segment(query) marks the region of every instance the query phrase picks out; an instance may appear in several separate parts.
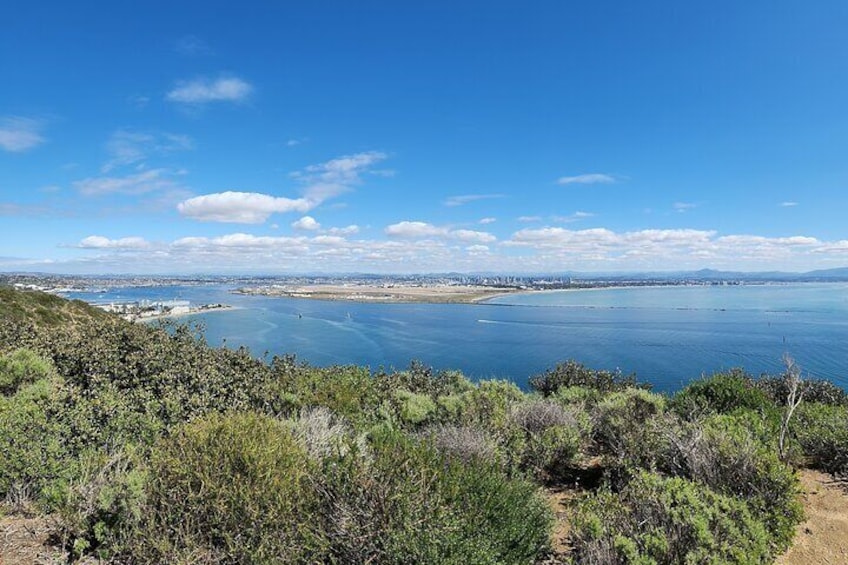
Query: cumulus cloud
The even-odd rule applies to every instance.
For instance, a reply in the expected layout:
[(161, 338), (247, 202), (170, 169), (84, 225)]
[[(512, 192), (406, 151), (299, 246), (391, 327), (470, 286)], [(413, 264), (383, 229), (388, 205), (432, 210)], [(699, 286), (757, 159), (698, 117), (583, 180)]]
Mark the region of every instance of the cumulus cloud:
[(300, 230), (309, 231), (315, 231), (320, 229), (321, 227), (320, 223), (316, 221), (313, 217), (309, 216), (304, 216), (291, 224), (293, 228)]
[(487, 232), (478, 231), (463, 229), (458, 230), (453, 230), (448, 232), (448, 236), (454, 239), (465, 242), (490, 243), (498, 240), (495, 236)]
[(181, 215), (197, 220), (230, 223), (237, 223), (256, 224), (265, 222), (272, 213), (306, 212), (313, 207), (313, 203), (304, 198), (292, 199), (281, 197), (274, 197), (266, 194), (234, 191), (227, 191), (222, 193), (217, 193), (194, 197), (179, 203), (177, 209)]
[(782, 207), (794, 207), (798, 205), (798, 202), (792, 201), (785, 201), (780, 203), (781, 208)]
[(539, 216), (521, 216), (517, 218), (517, 221), (524, 223), (533, 223), (542, 221), (542, 218)]
[(167, 93), (166, 98), (169, 101), (187, 104), (201, 104), (224, 101), (233, 102), (241, 102), (248, 98), (253, 90), (253, 86), (247, 82), (237, 77), (221, 78), (213, 80), (202, 78), (189, 81), (181, 81), (173, 89)]
[(565, 176), (561, 177), (557, 180), (557, 184), (561, 185), (580, 184), (611, 184), (616, 182), (616, 177), (607, 174), (597, 173), (593, 173), (589, 174), (584, 174), (573, 176)]
[(448, 197), (443, 203), (445, 206), (452, 207), (461, 206), (471, 202), (482, 200), (503, 198), (505, 194), (472, 194), (470, 195), (461, 195)]
[(23, 152), (42, 144), (45, 140), (40, 132), (43, 128), (43, 122), (28, 118), (13, 116), (0, 118), (0, 148), (9, 152)]
[(84, 249), (100, 249), (123, 250), (135, 250), (146, 249), (150, 247), (150, 243), (141, 237), (128, 237), (117, 239), (111, 239), (106, 237), (95, 235), (87, 237), (80, 241), (77, 247)]
[(493, 217), (487, 217), (480, 219), (478, 223), (485, 225), (491, 224), (497, 221), (497, 219)]
[(447, 235), (448, 230), (445, 228), (437, 227), (429, 223), (418, 221), (403, 221), (387, 226), (384, 231), (389, 237), (410, 238), (438, 237)]
[(392, 237), (410, 239), (433, 238), (446, 238), (473, 243), (488, 243), (496, 241), (497, 237), (487, 232), (477, 231), (464, 229), (452, 230), (446, 227), (442, 227), (419, 221), (403, 221), (387, 226), (384, 231), (388, 236)]
[(197, 196), (179, 204), (177, 210), (184, 216), (203, 221), (256, 224), (265, 222), (271, 214), (293, 212), (307, 213), (327, 200), (350, 190), (362, 182), (362, 175), (369, 171), (370, 166), (386, 158), (385, 154), (378, 152), (366, 152), (341, 157), (322, 163), (310, 166), (291, 175), (302, 185), (302, 197), (294, 199), (273, 196), (261, 193), (231, 191)]
[(82, 194), (88, 196), (95, 196), (109, 194), (129, 194), (134, 195), (167, 190), (180, 190), (183, 186), (172, 177), (176, 173), (166, 169), (153, 169), (125, 176), (112, 176), (92, 177), (73, 182), (73, 186)]
[(374, 272), (504, 271), (547, 272), (569, 269), (592, 271), (679, 270), (709, 267), (736, 270), (807, 270), (842, 265), (848, 255), (848, 240), (824, 241), (803, 234), (774, 237), (745, 234), (719, 234), (715, 231), (688, 229), (649, 229), (619, 232), (602, 227), (582, 230), (569, 230), (559, 227), (519, 230), (507, 241), (493, 244), (491, 233), (455, 230), (422, 222), (406, 222), (405, 228), (419, 234), (437, 234), (420, 237), (394, 237), (387, 239), (352, 239), (329, 230), (284, 237), (276, 237), (239, 232), (213, 237), (198, 236), (184, 237), (170, 243), (149, 243), (141, 238), (112, 239), (97, 235), (88, 237), (74, 247), (100, 251), (85, 259), (85, 265), (99, 265), (110, 269), (142, 266), (150, 272), (176, 271), (189, 272), (232, 272), (303, 271), (348, 272), (367, 270)]

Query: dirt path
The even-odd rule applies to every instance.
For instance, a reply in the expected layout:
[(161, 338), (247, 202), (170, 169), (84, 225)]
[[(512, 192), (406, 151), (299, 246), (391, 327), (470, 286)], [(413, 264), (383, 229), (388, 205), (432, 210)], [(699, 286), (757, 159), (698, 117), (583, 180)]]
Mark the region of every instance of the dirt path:
[(51, 519), (42, 517), (38, 518), (26, 518), (11, 516), (0, 519), (0, 565), (36, 565), (57, 563), (57, 548), (47, 545), (51, 530)]
[(804, 508), (807, 520), (798, 527), (794, 543), (790, 550), (776, 561), (777, 565), (848, 564), (848, 493), (844, 484), (837, 483), (831, 475), (811, 470), (803, 470), (800, 474)]

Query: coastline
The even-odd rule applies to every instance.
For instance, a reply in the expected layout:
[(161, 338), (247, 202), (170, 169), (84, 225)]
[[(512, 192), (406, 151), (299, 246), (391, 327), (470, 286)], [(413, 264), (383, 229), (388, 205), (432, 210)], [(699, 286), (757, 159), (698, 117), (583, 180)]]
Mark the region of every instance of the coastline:
[(144, 323), (162, 320), (177, 319), (210, 312), (227, 311), (242, 309), (239, 307), (228, 305), (217, 305), (213, 307), (204, 307), (194, 308), (188, 311), (170, 312), (152, 314), (148, 315), (129, 314), (119, 315), (126, 320), (137, 323)]
[(231, 291), (236, 294), (255, 296), (278, 297), (333, 301), (347, 301), (363, 303), (392, 303), (396, 304), (409, 303), (436, 304), (476, 304), (495, 297), (522, 291), (508, 288), (464, 285), (402, 286), (354, 285), (302, 285), (296, 286), (276, 285), (268, 287), (242, 288)]

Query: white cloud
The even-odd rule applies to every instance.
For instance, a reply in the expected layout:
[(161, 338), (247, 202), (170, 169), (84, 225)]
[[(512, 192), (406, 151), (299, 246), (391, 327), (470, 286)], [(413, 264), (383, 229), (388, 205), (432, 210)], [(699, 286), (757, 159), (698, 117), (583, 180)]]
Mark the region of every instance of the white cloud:
[(309, 216), (304, 216), (291, 224), (292, 227), (299, 230), (310, 231), (315, 231), (320, 229), (321, 225), (313, 217)]
[(354, 225), (353, 224), (342, 228), (336, 227), (331, 228), (326, 231), (331, 235), (337, 235), (341, 236), (352, 235), (359, 233), (360, 229), (358, 225)]
[(184, 201), (176, 206), (181, 215), (197, 220), (230, 223), (237, 223), (256, 224), (265, 222), (272, 213), (306, 212), (313, 207), (313, 203), (304, 198), (292, 199), (257, 193), (229, 191), (221, 193), (216, 193), (194, 197)]
[(230, 191), (194, 197), (179, 204), (177, 208), (180, 214), (197, 220), (222, 222), (255, 224), (264, 222), (274, 213), (300, 212), (305, 213), (313, 209), (325, 201), (349, 190), (362, 181), (362, 175), (368, 172), (370, 166), (386, 157), (382, 152), (366, 152), (333, 159), (324, 163), (312, 165), (302, 171), (291, 174), (303, 186), (302, 197), (295, 199), (271, 196), (263, 193)]
[(13, 152), (23, 152), (42, 144), (45, 140), (40, 133), (43, 128), (43, 124), (41, 121), (22, 117), (11, 116), (11, 117), (0, 118), (0, 148), (6, 151)]
[(387, 226), (384, 231), (389, 237), (410, 238), (439, 237), (447, 235), (448, 231), (446, 228), (441, 228), (425, 222), (417, 221), (403, 221)]
[(542, 218), (539, 216), (521, 216), (517, 218), (518, 221), (524, 223), (533, 223), (542, 221)]
[(473, 194), (471, 195), (461, 195), (448, 197), (443, 203), (445, 206), (452, 207), (461, 206), (468, 203), (481, 200), (494, 199), (502, 198), (506, 195), (500, 194)]
[(85, 178), (72, 184), (82, 195), (93, 196), (116, 193), (125, 194), (140, 194), (158, 191), (181, 189), (181, 184), (169, 177), (175, 173), (165, 169), (153, 169), (122, 177), (109, 176)]
[(182, 81), (165, 96), (167, 100), (180, 103), (191, 104), (201, 104), (220, 101), (239, 102), (244, 100), (253, 92), (253, 86), (239, 78), (232, 77), (213, 80), (205, 79), (198, 79), (190, 81)]
[(584, 174), (573, 176), (567, 176), (561, 177), (557, 180), (557, 184), (563, 185), (576, 184), (611, 184), (616, 182), (616, 178), (612, 175), (597, 173), (593, 173), (589, 174)]
[(785, 201), (780, 203), (781, 208), (782, 207), (794, 207), (798, 205), (798, 202), (792, 201)]
[(387, 226), (384, 231), (388, 236), (393, 237), (409, 239), (434, 238), (448, 238), (470, 243), (488, 243), (496, 241), (496, 237), (487, 232), (462, 229), (456, 230), (452, 230), (448, 228), (436, 226), (425, 222), (417, 221), (404, 221)]
[(370, 172), (373, 165), (387, 158), (385, 153), (377, 151), (369, 151), (335, 158), (323, 163), (308, 166), (304, 170), (292, 173), (292, 177), (304, 185), (304, 196), (317, 204), (351, 190), (353, 186), (361, 184), (363, 174)]
[(490, 251), (489, 247), (485, 245), (472, 245), (465, 248), (466, 251), (472, 254), (488, 254)]
[(213, 238), (199, 237), (187, 237), (176, 240), (172, 243), (172, 247), (194, 249), (204, 249), (221, 248), (232, 249), (255, 248), (296, 247), (304, 245), (305, 238), (295, 237), (282, 237), (260, 236), (244, 233), (234, 233)]
[(497, 221), (496, 218), (492, 217), (487, 217), (480, 219), (478, 223), (485, 225), (491, 224)]
[(77, 247), (84, 249), (101, 249), (124, 250), (135, 250), (146, 249), (150, 247), (150, 243), (141, 237), (128, 237), (117, 239), (111, 239), (102, 236), (92, 235), (81, 240)]
[(300, 139), (292, 138), (294, 139), (289, 139), (286, 143), (287, 148), (288, 147), (294, 147), (299, 145), (304, 141)]
[(495, 236), (487, 232), (461, 229), (459, 230), (453, 230), (448, 233), (449, 237), (465, 242), (474, 243), (490, 243), (498, 240)]

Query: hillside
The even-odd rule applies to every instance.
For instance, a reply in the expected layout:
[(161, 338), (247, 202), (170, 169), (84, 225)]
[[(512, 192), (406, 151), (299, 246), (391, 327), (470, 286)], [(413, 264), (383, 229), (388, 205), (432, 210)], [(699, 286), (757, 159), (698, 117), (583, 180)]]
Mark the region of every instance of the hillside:
[(49, 296), (3, 290), (0, 359), (0, 494), (9, 527), (25, 523), (22, 516), (51, 516), (64, 560), (94, 558), (113, 563), (207, 562), (234, 563), (550, 563), (687, 562), (770, 563), (789, 547), (802, 518), (797, 467), (803, 464), (837, 475), (848, 471), (848, 395), (828, 382), (804, 382), (804, 399), (789, 429), (789, 449), (777, 449), (788, 381), (781, 377), (753, 379), (740, 370), (696, 380), (673, 396), (656, 395), (637, 379), (567, 361), (531, 379), (529, 393), (506, 381), (471, 382), (455, 370), (438, 372), (414, 361), (406, 371), (376, 372), (357, 366), (313, 367), (286, 355), (263, 363), (245, 350), (210, 348), (191, 326), (165, 330), (126, 322), (88, 307)]
[(34, 291), (20, 291), (8, 286), (0, 285), (0, 319), (8, 321), (24, 321), (43, 326), (51, 326), (102, 319), (107, 316), (105, 312), (78, 300), (71, 301), (46, 293)]

